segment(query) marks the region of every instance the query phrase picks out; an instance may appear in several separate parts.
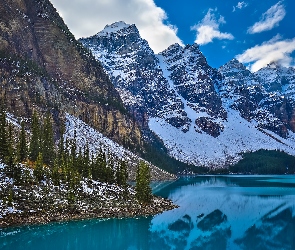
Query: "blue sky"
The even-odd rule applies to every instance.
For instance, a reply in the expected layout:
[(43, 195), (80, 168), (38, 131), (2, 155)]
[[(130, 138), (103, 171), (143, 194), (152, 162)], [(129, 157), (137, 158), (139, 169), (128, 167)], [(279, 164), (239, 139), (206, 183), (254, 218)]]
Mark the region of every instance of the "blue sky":
[[(184, 44), (190, 44), (195, 42), (198, 28), (210, 24), (214, 26), (214, 18), (215, 20), (215, 30), (223, 34), (220, 38), (216, 37), (205, 41), (205, 39), (199, 39), (200, 46), (201, 50), (207, 58), (210, 65), (214, 67), (218, 67), (236, 56), (257, 45), (261, 45), (272, 39), (282, 41), (295, 38), (295, 18), (294, 14), (295, 8), (295, 1), (279, 1), (275, 0), (261, 1), (254, 0), (238, 1), (232, 0), (228, 1), (212, 0), (208, 1), (194, 0), (184, 0), (180, 1), (174, 0), (169, 1), (163, 0), (155, 0), (156, 5), (162, 8), (166, 11), (168, 17), (165, 21), (173, 25), (177, 26), (178, 30), (177, 34)], [(289, 55), (294, 59), (295, 53)], [(295, 65), (294, 61), (289, 64)], [(208, 18), (204, 20), (206, 14)], [(256, 23), (255, 29), (252, 28)], [(193, 25), (196, 29), (192, 30)], [(250, 64), (245, 60), (246, 64)]]
[(182, 45), (198, 43), (209, 64), (213, 67), (219, 67), (233, 58), (237, 58), (254, 72), (274, 61), (288, 67), (295, 65), (295, 14), (295, 0), (270, 0), (266, 1), (248, 0), (243, 1), (235, 0), (222, 1), (218, 0), (209, 0), (205, 1), (197, 0), (100, 0), (51, 0), (71, 30), (77, 38), (91, 36), (102, 30), (105, 25), (118, 21), (123, 21), (136, 24), (142, 37), (148, 41), (152, 49), (157, 53), (165, 49), (174, 42)]

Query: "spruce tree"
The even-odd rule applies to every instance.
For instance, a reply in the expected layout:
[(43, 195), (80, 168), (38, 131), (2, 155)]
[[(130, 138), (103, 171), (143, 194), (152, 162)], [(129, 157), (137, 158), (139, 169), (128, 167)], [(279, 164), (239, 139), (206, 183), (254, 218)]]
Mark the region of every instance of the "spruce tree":
[(137, 200), (141, 203), (147, 204), (151, 202), (152, 198), (152, 191), (150, 187), (150, 182), (151, 178), (150, 174), (150, 170), (148, 166), (145, 162), (141, 161), (139, 164), (136, 175), (136, 187), (135, 185), (136, 196)]
[(15, 161), (15, 152), (14, 145), (13, 128), (11, 124), (9, 124), (8, 128), (8, 132), (7, 145), (8, 149), (7, 151), (8, 153), (6, 157), (5, 161), (9, 168), (13, 178), (16, 183), (19, 183), (21, 178), (21, 174), (20, 169), (16, 166)]
[(59, 172), (59, 168), (58, 161), (57, 158), (54, 162), (51, 176), (52, 177), (52, 181), (55, 186), (59, 186), (61, 177)]
[(93, 180), (100, 180), (101, 175), (100, 172), (100, 162), (101, 164), (99, 153), (93, 161), (91, 165), (91, 175)]
[(91, 176), (90, 165), (90, 152), (88, 143), (87, 142), (84, 148), (84, 152), (83, 169), (82, 176), (86, 178), (89, 178), (90, 174)]
[(33, 173), (37, 181), (39, 182), (43, 180), (44, 180), (44, 174), (43, 161), (43, 157), (41, 152), (40, 151), (36, 160), (35, 167)]
[(62, 124), (60, 127), (60, 138), (58, 146), (58, 151), (57, 155), (58, 163), (61, 165), (62, 164), (62, 160), (65, 156), (64, 139), (64, 127)]
[(107, 166), (105, 153), (100, 149), (99, 152), (96, 157), (93, 164), (92, 163), (91, 173), (92, 177), (94, 180), (98, 180), (102, 182), (106, 182), (106, 168)]
[(38, 116), (36, 112), (34, 111), (32, 119), (31, 132), (32, 133), (30, 142), (29, 151), (29, 159), (32, 161), (36, 161), (38, 156), (41, 151), (41, 147), (40, 132), (40, 125)]
[(70, 157), (70, 164), (72, 168), (77, 170), (78, 169), (77, 162), (77, 152), (76, 135), (76, 131), (74, 131), (74, 138), (75, 139), (71, 140), (70, 145), (70, 154), (69, 159)]
[(4, 163), (5, 161), (5, 160), (8, 155), (8, 147), (7, 136), (7, 132), (6, 127), (7, 129), (6, 117), (6, 113), (4, 109), (4, 106), (1, 102), (0, 111), (0, 160), (1, 158)]
[(105, 176), (104, 181), (111, 184), (114, 183), (115, 183), (115, 174), (113, 168), (114, 164), (113, 157), (112, 159), (111, 155), (108, 155), (107, 159), (108, 157), (107, 165), (105, 169)]
[(23, 120), (21, 123), (21, 130), (19, 138), (18, 151), (18, 158), (21, 163), (27, 159), (27, 150), (28, 152), (26, 139), (25, 124)]
[(124, 188), (127, 187), (128, 175), (127, 169), (127, 165), (125, 161), (120, 161), (120, 162), (117, 168), (116, 173), (116, 183), (119, 187), (120, 186)]
[(42, 139), (42, 148), (43, 160), (44, 164), (51, 166), (52, 166), (55, 158), (55, 150), (53, 134), (53, 129), (50, 114), (48, 114), (45, 119), (43, 128)]
[(84, 158), (82, 154), (82, 150), (83, 149), (79, 148), (79, 152), (77, 157), (76, 158), (75, 165), (73, 166), (73, 170), (74, 168), (76, 172), (77, 170), (83, 177), (84, 166), (85, 162), (84, 164)]

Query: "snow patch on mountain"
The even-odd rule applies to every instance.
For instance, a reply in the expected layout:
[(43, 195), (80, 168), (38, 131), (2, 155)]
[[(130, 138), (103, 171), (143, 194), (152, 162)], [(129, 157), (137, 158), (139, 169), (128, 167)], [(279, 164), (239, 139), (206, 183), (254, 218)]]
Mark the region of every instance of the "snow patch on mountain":
[[(244, 152), (255, 151), (260, 149), (277, 150), (281, 150), (295, 156), (295, 140), (294, 133), (290, 132), (290, 135), (288, 139), (282, 138), (270, 131), (266, 130), (258, 129), (255, 122), (249, 122), (242, 118), (238, 112), (232, 109), (228, 111), (228, 117), (227, 121), (223, 123), (224, 131), (216, 138), (202, 132), (198, 133), (192, 130), (181, 134), (179, 130), (168, 124), (163, 119), (157, 118), (151, 118), (149, 122), (150, 128), (161, 138), (168, 149), (171, 156), (183, 162), (191, 163), (197, 165), (213, 167), (222, 167), (238, 161), (241, 157), (240, 153)], [(271, 138), (272, 135), (276, 139)]]
[[(87, 124), (73, 115), (66, 114), (66, 129), (64, 137), (64, 141), (69, 140), (76, 140), (77, 150), (82, 149), (83, 152), (85, 146), (88, 145), (90, 153), (94, 158), (100, 150), (107, 154), (112, 156), (117, 163), (120, 160), (125, 160), (128, 164), (128, 173), (130, 179), (135, 180), (136, 173), (137, 167), (139, 162), (144, 160), (117, 143), (109, 139)], [(151, 172), (151, 176), (153, 180), (175, 179), (175, 176), (147, 162), (150, 168)]]
[(157, 55), (153, 53), (146, 41), (141, 38), (135, 24), (128, 27), (123, 24), (113, 24), (114, 28), (111, 36), (93, 37), (80, 40), (84, 45), (90, 49), (97, 59), (101, 61), (129, 111), (134, 114), (137, 121), (144, 126), (147, 126), (162, 139), (167, 148), (170, 155), (181, 161), (191, 164), (214, 167), (224, 167), (240, 159), (243, 152), (254, 151), (261, 149), (282, 150), (294, 156), (295, 139), (293, 131), (295, 131), (295, 70), (272, 65), (253, 74), (241, 63), (235, 58), (217, 70), (209, 66), (205, 57), (200, 50), (198, 44), (188, 45), (183, 47), (178, 44), (173, 44)]
[(124, 23), (126, 22), (120, 21), (118, 22), (116, 22), (110, 25), (106, 25), (104, 29), (96, 34), (98, 35), (96, 36), (110, 36), (111, 34), (128, 27), (131, 25), (129, 24)]

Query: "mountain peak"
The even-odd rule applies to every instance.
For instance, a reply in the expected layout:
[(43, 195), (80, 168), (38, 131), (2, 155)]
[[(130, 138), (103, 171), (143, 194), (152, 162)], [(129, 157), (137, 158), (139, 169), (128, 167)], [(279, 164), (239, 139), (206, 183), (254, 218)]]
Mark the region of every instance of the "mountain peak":
[(179, 51), (183, 50), (183, 48), (180, 44), (176, 43), (173, 44), (168, 47), (168, 48), (163, 51), (159, 53), (161, 55), (162, 53), (162, 55), (170, 52), (174, 53)]
[(108, 36), (109, 34), (119, 32), (117, 31), (122, 30), (127, 28), (133, 25), (127, 24), (123, 21), (119, 21), (112, 24), (108, 25), (107, 24), (103, 30), (97, 33), (98, 36)]
[(271, 62), (268, 64), (267, 64), (266, 68), (270, 68), (275, 69), (283, 67), (278, 63), (279, 62), (274, 61), (272, 62)]
[(235, 58), (232, 59), (224, 65), (230, 66), (236, 68), (246, 69), (245, 65), (243, 64)]
[(223, 73), (230, 72), (239, 72), (244, 71), (244, 72), (248, 71), (244, 64), (240, 63), (237, 59), (234, 58), (232, 59), (225, 64), (219, 68), (219, 72), (225, 74)]

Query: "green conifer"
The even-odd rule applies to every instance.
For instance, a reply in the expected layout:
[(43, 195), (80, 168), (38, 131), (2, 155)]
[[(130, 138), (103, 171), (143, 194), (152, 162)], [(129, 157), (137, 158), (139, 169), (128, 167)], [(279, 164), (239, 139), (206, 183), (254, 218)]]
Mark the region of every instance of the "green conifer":
[(62, 162), (62, 158), (66, 157), (65, 156), (64, 138), (64, 127), (65, 126), (61, 125), (60, 130), (60, 138), (58, 146), (58, 151), (57, 156), (58, 162), (61, 166)]
[(21, 163), (27, 159), (27, 152), (28, 152), (26, 139), (25, 124), (23, 120), (21, 123), (21, 130), (19, 138), (18, 151), (18, 158)]
[(127, 165), (125, 161), (120, 161), (120, 162), (117, 168), (116, 173), (116, 184), (120, 186), (125, 188), (126, 187), (127, 187), (128, 174), (127, 169)]
[(6, 117), (6, 113), (4, 109), (4, 106), (1, 102), (0, 107), (0, 160), (1, 158), (4, 163), (5, 161), (5, 160), (8, 155), (8, 147), (7, 136), (7, 132), (6, 127), (7, 129)]
[(135, 189), (136, 193), (136, 197), (139, 202), (146, 204), (151, 202), (152, 198), (152, 191), (150, 185), (151, 176), (150, 175), (150, 170), (148, 166), (145, 162), (141, 161), (139, 164), (136, 175), (136, 184)]
[(31, 132), (32, 133), (30, 142), (29, 151), (29, 159), (32, 161), (36, 161), (38, 156), (41, 151), (41, 147), (40, 132), (40, 125), (38, 116), (36, 112), (34, 111), (32, 119)]
[(51, 118), (50, 114), (48, 114), (45, 119), (43, 128), (42, 139), (42, 148), (43, 160), (44, 164), (51, 166), (53, 165), (55, 157), (55, 148), (53, 134), (53, 129), (52, 125)]
[(43, 180), (44, 180), (44, 172), (43, 161), (43, 157), (41, 152), (39, 152), (38, 157), (37, 157), (35, 166), (34, 171), (33, 173), (37, 181), (39, 182)]

